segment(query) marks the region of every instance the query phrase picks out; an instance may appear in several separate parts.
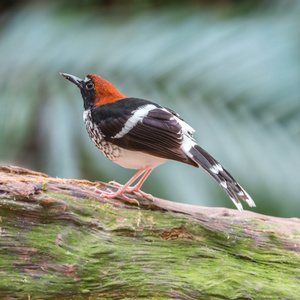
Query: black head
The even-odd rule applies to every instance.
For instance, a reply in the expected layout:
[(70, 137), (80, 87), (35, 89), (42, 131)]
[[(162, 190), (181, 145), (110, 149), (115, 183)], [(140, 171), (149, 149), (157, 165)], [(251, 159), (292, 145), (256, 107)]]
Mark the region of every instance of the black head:
[(72, 75), (64, 73), (60, 73), (62, 76), (73, 83), (78, 86), (81, 92), (83, 98), (84, 104), (84, 108), (85, 110), (89, 108), (94, 107), (96, 95), (95, 86), (95, 82), (94, 84), (93, 78), (88, 75), (84, 80)]

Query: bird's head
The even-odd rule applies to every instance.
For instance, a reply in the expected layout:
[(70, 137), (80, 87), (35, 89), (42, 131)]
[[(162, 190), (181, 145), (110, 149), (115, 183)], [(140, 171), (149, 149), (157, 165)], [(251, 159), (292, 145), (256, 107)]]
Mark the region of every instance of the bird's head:
[(81, 92), (84, 102), (84, 108), (86, 109), (91, 108), (95, 108), (102, 105), (115, 102), (122, 99), (127, 98), (127, 97), (119, 92), (111, 83), (97, 75), (91, 74), (86, 76), (84, 80), (72, 75), (64, 73), (60, 73), (62, 76), (78, 86)]

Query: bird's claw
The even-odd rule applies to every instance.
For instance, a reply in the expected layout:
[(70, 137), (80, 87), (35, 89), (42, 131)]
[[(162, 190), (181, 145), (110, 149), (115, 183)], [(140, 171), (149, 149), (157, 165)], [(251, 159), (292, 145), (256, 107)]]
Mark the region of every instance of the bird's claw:
[(154, 197), (150, 194), (144, 192), (140, 190), (133, 190), (131, 191), (137, 194), (139, 194), (145, 198), (153, 202), (154, 202)]
[(95, 192), (99, 193), (101, 197), (108, 198), (113, 198), (120, 197), (127, 201), (127, 202), (131, 203), (135, 202), (138, 206), (140, 206), (138, 201), (135, 199), (130, 198), (124, 195), (123, 191), (119, 191), (113, 192), (109, 189), (105, 190), (107, 191), (98, 190), (100, 189), (95, 189)]
[[(129, 193), (134, 193), (139, 194), (149, 200), (154, 201), (154, 197), (150, 194), (144, 192), (140, 190), (137, 186), (132, 186), (134, 187), (128, 187), (123, 191)], [(117, 187), (121, 188), (124, 186), (120, 184), (113, 180), (108, 183), (110, 184)], [(128, 202), (131, 202), (127, 200), (127, 199), (131, 199), (123, 195), (124, 196), (120, 196), (124, 198), (125, 198)]]
[(117, 187), (121, 187), (124, 186), (120, 184), (113, 180), (113, 181), (108, 182), (108, 184), (113, 185)]
[(120, 189), (115, 192), (111, 191), (108, 187), (105, 192), (97, 188), (94, 188), (94, 191), (98, 193), (103, 197), (108, 198), (113, 198), (120, 197), (131, 203), (136, 202), (139, 206), (139, 202), (135, 199), (130, 198), (124, 195), (124, 192), (129, 193), (133, 193), (138, 194), (147, 199), (151, 200), (152, 202), (154, 201), (154, 197), (150, 194), (144, 192), (140, 190), (140, 185), (136, 185), (132, 187), (128, 186), (125, 190), (124, 186), (120, 184), (113, 180), (109, 182), (109, 184), (119, 188)]

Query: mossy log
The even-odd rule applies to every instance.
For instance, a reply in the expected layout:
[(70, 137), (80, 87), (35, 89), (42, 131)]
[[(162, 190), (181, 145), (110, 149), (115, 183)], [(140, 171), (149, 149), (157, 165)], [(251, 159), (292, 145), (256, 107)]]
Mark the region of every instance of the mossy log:
[(139, 202), (139, 207), (136, 203), (130, 204), (120, 199), (104, 199), (91, 188), (96, 185), (105, 188), (109, 185), (100, 182), (94, 183), (84, 180), (71, 180), (52, 178), (44, 174), (13, 166), (2, 166), (0, 173), (0, 299), (185, 299), (300, 299), (300, 220), (295, 218), (289, 219), (277, 218), (258, 214), (247, 211), (242, 212), (221, 208), (211, 208), (181, 204), (155, 198), (153, 201), (132, 194)]

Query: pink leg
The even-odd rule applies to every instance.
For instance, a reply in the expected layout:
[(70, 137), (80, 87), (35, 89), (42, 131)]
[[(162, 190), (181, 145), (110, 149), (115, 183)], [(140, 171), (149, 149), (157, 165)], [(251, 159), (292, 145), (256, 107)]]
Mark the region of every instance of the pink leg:
[(148, 169), (144, 175), (142, 177), (138, 183), (134, 186), (127, 189), (128, 192), (136, 192), (140, 194), (144, 197), (148, 198), (152, 198), (153, 200), (153, 196), (150, 194), (145, 193), (142, 191), (140, 189), (142, 185), (148, 176), (149, 176), (153, 169)]
[[(148, 198), (152, 198), (153, 200), (153, 196), (150, 194), (144, 192), (140, 190), (141, 187), (144, 182), (148, 176), (149, 176), (153, 169), (145, 169), (147, 170), (146, 172), (135, 186), (132, 187), (128, 186), (125, 191), (129, 193), (136, 192), (140, 194), (144, 197)], [(110, 182), (110, 183), (118, 187), (122, 187), (124, 186), (114, 181)]]
[[(141, 184), (143, 183), (146, 178), (150, 173), (147, 167), (141, 169), (124, 185), (114, 184), (120, 187), (116, 192), (108, 191), (102, 191), (98, 189), (96, 189), (96, 192), (101, 194), (101, 196), (108, 198), (122, 197), (123, 198), (127, 201), (131, 203), (136, 200), (134, 200), (129, 198), (124, 195), (124, 191), (125, 193), (127, 191), (129, 186), (140, 176), (147, 170), (148, 170), (137, 185), (141, 182)], [(148, 172), (148, 174), (145, 178), (145, 176)], [(141, 186), (140, 184), (139, 188)]]

